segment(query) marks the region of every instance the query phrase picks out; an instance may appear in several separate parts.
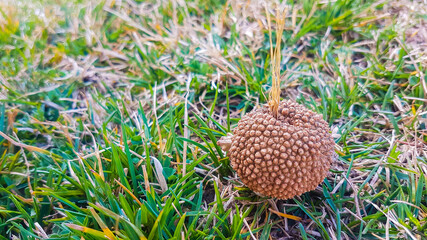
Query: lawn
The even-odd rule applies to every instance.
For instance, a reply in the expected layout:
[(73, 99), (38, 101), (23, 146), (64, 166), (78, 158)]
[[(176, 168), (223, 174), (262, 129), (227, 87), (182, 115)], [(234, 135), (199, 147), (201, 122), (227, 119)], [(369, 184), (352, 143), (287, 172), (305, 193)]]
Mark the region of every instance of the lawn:
[[(427, 239), (427, 5), (426, 1), (320, 0), (285, 1), (281, 4), (269, 1), (219, 0), (163, 1), (119, 0), (1, 0), (0, 5), (0, 239), (318, 239)], [(271, 47), (276, 47), (276, 15), (281, 9), (286, 13), (280, 53), (281, 99), (290, 99), (321, 115), (328, 124), (335, 142), (336, 157), (327, 177), (315, 190), (288, 200), (280, 200), (258, 195), (245, 186), (231, 166), (229, 159), (217, 142), (233, 130), (242, 116), (267, 102), (272, 83)], [(268, 17), (272, 22), (272, 32), (268, 26)]]

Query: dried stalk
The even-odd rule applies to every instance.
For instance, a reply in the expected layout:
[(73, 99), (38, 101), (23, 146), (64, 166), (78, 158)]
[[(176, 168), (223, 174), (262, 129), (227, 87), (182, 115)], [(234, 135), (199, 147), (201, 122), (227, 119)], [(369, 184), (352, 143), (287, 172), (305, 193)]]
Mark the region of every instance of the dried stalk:
[(281, 52), (281, 46), (282, 34), (284, 29), (286, 9), (281, 11), (279, 5), (276, 9), (276, 24), (277, 28), (276, 33), (276, 48), (273, 47), (272, 38), (272, 34), (271, 21), (270, 16), (268, 12), (267, 6), (265, 5), (268, 24), (269, 31), (270, 45), (271, 64), (272, 70), (272, 87), (270, 91), (269, 96), (268, 104), (274, 116), (277, 117), (278, 113), (278, 108), (280, 101), (280, 95), (281, 91), (280, 86), (280, 80), (281, 73), (280, 75)]

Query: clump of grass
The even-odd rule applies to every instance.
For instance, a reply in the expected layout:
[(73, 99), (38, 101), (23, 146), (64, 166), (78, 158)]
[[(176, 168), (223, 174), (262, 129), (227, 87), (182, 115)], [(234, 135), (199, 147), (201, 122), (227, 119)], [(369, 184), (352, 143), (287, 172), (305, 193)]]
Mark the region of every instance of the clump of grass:
[[(102, 3), (74, 1), (9, 1), (0, 3), (0, 28), (9, 30), (0, 32), (0, 239), (81, 239), (278, 239), (284, 237), (302, 239), (360, 239), (381, 238), (422, 239), (427, 233), (426, 175), (427, 171), (425, 118), (425, 48), (414, 40), (413, 29), (424, 24), (425, 7), (414, 1), (417, 12), (411, 12), (394, 1), (323, 1), (288, 1), (280, 63), (281, 87), (286, 96), (322, 114), (331, 126), (335, 139), (338, 158), (329, 176), (319, 188), (293, 200), (281, 201), (259, 197), (241, 184), (230, 167), (228, 158), (218, 146), (217, 140), (228, 133), (244, 113), (267, 100), (263, 93), (271, 88), (270, 62), (271, 58), (267, 16), (263, 4), (243, 1), (219, 2), (200, 1), (184, 2), (165, 1), (157, 2), (106, 1)], [(393, 19), (390, 11), (398, 11), (398, 19)], [(272, 36), (277, 37), (277, 30), (273, 29)]]

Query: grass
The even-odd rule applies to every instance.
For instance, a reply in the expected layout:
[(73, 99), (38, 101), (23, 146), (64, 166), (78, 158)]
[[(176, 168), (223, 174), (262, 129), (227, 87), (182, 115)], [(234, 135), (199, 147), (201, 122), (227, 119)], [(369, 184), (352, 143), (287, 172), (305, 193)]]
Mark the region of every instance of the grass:
[[(313, 0), (289, 1), (283, 40), (281, 70), (282, 98), (294, 100), (323, 115), (330, 125), (336, 144), (337, 158), (328, 176), (316, 190), (286, 201), (257, 196), (241, 183), (217, 143), (218, 139), (232, 130), (242, 116), (256, 106), (265, 103), (271, 86), (270, 45), (264, 2), (195, 0), (191, 1), (87, 1), (19, 0), (0, 2), (0, 239), (424, 239), (427, 235), (427, 157), (426, 104), (427, 86), (426, 5), (420, 1), (382, 1), (360, 0), (317, 1)], [(268, 4), (273, 23), (275, 4)]]

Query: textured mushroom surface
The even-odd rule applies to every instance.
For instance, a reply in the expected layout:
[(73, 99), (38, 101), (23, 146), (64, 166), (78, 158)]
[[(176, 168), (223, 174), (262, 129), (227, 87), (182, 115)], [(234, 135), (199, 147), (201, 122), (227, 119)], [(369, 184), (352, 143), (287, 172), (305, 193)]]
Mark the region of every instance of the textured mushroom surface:
[(254, 110), (247, 114), (240, 120), (231, 137), (231, 146), (228, 153), (233, 168), (237, 173), (244, 184), (255, 192), (265, 196), (275, 197), (281, 199), (289, 199), (315, 189), (326, 176), (330, 168), (334, 151), (334, 142), (329, 130), (328, 124), (323, 120), (321, 116), (292, 101), (280, 101), (278, 116), (274, 116), (267, 105)]

